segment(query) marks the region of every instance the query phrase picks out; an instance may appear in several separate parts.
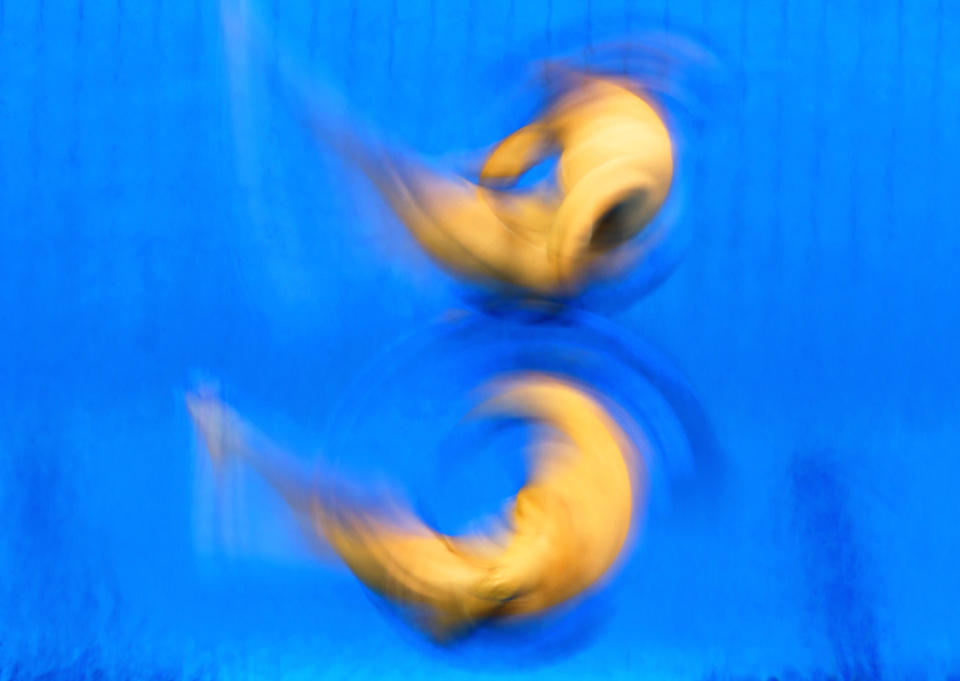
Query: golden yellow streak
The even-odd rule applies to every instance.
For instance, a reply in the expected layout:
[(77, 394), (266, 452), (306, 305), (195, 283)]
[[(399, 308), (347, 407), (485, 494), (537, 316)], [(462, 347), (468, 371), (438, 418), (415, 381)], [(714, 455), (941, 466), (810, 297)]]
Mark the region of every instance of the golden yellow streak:
[[(645, 497), (646, 475), (629, 439), (598, 401), (571, 383), (540, 374), (524, 374), (496, 382), (493, 397), (477, 409), (482, 414), (511, 414), (550, 426), (553, 433), (537, 440), (531, 477), (511, 503), (506, 528), (486, 535), (448, 536), (434, 531), (408, 511), (400, 509), (390, 514), (357, 508), (332, 495), (314, 494), (309, 512), (314, 526), (354, 574), (372, 590), (421, 612), (426, 628), (438, 638), (445, 638), (486, 619), (537, 614), (580, 594), (605, 574), (622, 550), (631, 526), (635, 496)], [(216, 457), (232, 453), (246, 458), (257, 457), (243, 438), (222, 436), (223, 414), (233, 414), (217, 401), (192, 399), (190, 407), (195, 423)], [(264, 473), (290, 501), (302, 499), (274, 477)]]

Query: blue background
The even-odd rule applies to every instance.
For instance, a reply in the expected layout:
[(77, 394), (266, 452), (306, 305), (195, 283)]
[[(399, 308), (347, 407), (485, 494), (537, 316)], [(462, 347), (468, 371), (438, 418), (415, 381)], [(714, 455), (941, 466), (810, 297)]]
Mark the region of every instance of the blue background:
[[(642, 29), (665, 29), (689, 36), (716, 54), (727, 83), (703, 100), (705, 125), (687, 130), (683, 221), (693, 229), (689, 253), (662, 287), (612, 315), (617, 324), (668, 356), (694, 387), (724, 452), (722, 492), (707, 513), (652, 500), (648, 522), (608, 596), (599, 633), (555, 655), (532, 651), (513, 670), (537, 678), (818, 678), (940, 678), (960, 673), (960, 527), (957, 505), (960, 387), (959, 229), (954, 197), (960, 136), (960, 5), (947, 0), (587, 3), (542, 0), (367, 2), (262, 0), (257, 7), (270, 38), (380, 130), (427, 154), (454, 155), (489, 144), (515, 127), (531, 109), (513, 105), (527, 61)], [(267, 90), (240, 99), (225, 54), (217, 3), (198, 0), (1, 0), (0, 19), (0, 678), (466, 678), (510, 675), (509, 643), (490, 641), (463, 653), (432, 649), (379, 609), (347, 573), (310, 561), (291, 537), (273, 547), (266, 539), (288, 531), (278, 503), (252, 489), (236, 515), (278, 516), (277, 527), (249, 528), (236, 550), (224, 551), (205, 506), (214, 495), (183, 407), (182, 391), (201, 377), (214, 377), (240, 410), (299, 450), (320, 449), (330, 414), (361, 368), (393, 342), (465, 302), (455, 286), (418, 254), (383, 208), (315, 146)]]

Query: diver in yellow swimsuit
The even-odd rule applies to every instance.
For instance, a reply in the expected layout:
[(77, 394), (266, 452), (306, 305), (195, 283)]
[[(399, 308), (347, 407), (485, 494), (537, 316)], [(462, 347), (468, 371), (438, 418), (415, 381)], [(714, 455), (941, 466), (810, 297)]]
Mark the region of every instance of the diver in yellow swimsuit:
[[(636, 84), (628, 80), (590, 74), (555, 66), (552, 72), (562, 91), (540, 117), (502, 140), (484, 160), (478, 184), (458, 176), (433, 171), (411, 157), (384, 149), (357, 136), (357, 131), (315, 125), (317, 134), (363, 170), (417, 242), (443, 267), (470, 280), (540, 296), (565, 297), (574, 295), (593, 279), (617, 273), (632, 260), (626, 244), (650, 223), (667, 198), (673, 178), (673, 144), (661, 115)], [(558, 155), (556, 178), (529, 189), (511, 188), (525, 172), (553, 155)]]
[(195, 424), (215, 462), (233, 456), (257, 468), (363, 583), (387, 598), (412, 608), (429, 632), (442, 641), (486, 620), (539, 614), (574, 597), (598, 581), (613, 564), (627, 540), (635, 509), (645, 500), (646, 476), (642, 461), (624, 431), (594, 397), (572, 383), (541, 374), (521, 374), (494, 383), (492, 397), (477, 409), (478, 414), (519, 416), (542, 423), (553, 431), (536, 441), (530, 477), (510, 504), (505, 526), (488, 533), (456, 537), (440, 534), (399, 505), (390, 512), (354, 505), (322, 481), (310, 490), (278, 466), (270, 444), (215, 398), (194, 393), (186, 399)]
[[(415, 155), (384, 144), (360, 123), (337, 93), (325, 91), (291, 60), (266, 49), (260, 29), (246, 15), (223, 7), (226, 44), (236, 51), (235, 68), (244, 68), (252, 54), (271, 73), (270, 81), (320, 140), (363, 171), (415, 240), (440, 265), (458, 276), (509, 292), (538, 297), (565, 298), (575, 295), (593, 280), (619, 274), (643, 252), (631, 240), (648, 226), (666, 201), (673, 181), (675, 148), (662, 113), (639, 81), (580, 70), (560, 62), (548, 62), (544, 68), (555, 93), (541, 115), (500, 142), (485, 159), (476, 182), (455, 174), (431, 169)], [(525, 173), (543, 161), (556, 157), (556, 176), (529, 189), (516, 186)]]

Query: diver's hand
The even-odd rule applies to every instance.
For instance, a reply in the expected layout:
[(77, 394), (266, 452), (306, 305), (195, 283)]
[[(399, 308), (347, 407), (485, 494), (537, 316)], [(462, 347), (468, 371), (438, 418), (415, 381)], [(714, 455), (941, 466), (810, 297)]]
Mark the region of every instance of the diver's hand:
[(195, 426), (203, 440), (211, 459), (216, 466), (222, 464), (227, 457), (243, 457), (247, 449), (249, 438), (248, 428), (236, 413), (211, 393), (203, 391), (197, 391), (186, 394), (186, 404)]

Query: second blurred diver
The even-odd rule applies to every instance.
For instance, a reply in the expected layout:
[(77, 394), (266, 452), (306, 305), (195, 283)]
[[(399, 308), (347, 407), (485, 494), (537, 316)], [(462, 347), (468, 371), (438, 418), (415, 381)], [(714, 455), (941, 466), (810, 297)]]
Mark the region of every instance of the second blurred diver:
[[(660, 112), (637, 83), (624, 78), (603, 76), (554, 64), (548, 69), (556, 94), (540, 116), (498, 143), (484, 161), (477, 183), (460, 176), (436, 171), (415, 159), (361, 138), (357, 131), (317, 129), (318, 133), (365, 173), (421, 247), (444, 268), (468, 280), (521, 295), (561, 299), (576, 296), (591, 280), (618, 275), (637, 260), (628, 243), (656, 217), (670, 192), (674, 170), (674, 147)], [(526, 172), (552, 158), (557, 159), (555, 176), (530, 188), (516, 186)]]
[(476, 415), (521, 417), (548, 427), (533, 444), (530, 477), (508, 506), (505, 521), (491, 527), (489, 532), (452, 537), (435, 531), (399, 502), (359, 503), (330, 479), (308, 481), (294, 475), (273, 446), (213, 396), (197, 393), (187, 396), (187, 404), (196, 427), (215, 463), (231, 457), (252, 466), (284, 496), (303, 522), (372, 590), (409, 610), (420, 625), (439, 641), (463, 634), (483, 621), (540, 614), (584, 592), (608, 572), (628, 540), (636, 509), (642, 509), (646, 496), (646, 469), (632, 442), (599, 400), (574, 383), (544, 374), (515, 374), (491, 383), (489, 398), (475, 409)]

